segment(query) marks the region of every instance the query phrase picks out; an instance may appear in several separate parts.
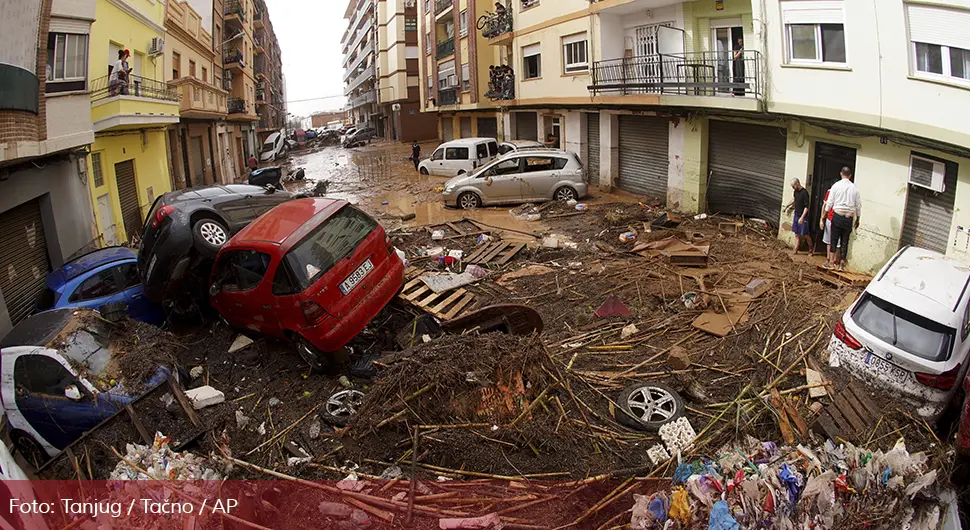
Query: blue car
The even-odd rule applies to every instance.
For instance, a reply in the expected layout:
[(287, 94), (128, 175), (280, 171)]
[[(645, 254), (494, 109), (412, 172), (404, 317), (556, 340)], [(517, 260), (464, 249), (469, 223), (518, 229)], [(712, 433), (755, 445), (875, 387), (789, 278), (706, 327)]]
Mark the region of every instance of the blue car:
[(127, 305), (129, 317), (148, 323), (158, 325), (164, 322), (164, 314), (160, 307), (153, 304), (144, 296), (144, 292), (137, 269), (137, 255), (133, 250), (125, 247), (109, 247), (89, 253), (70, 261), (48, 275), (45, 289), (38, 303), (38, 311), (65, 308), (83, 308), (98, 309), (108, 303), (121, 302)]

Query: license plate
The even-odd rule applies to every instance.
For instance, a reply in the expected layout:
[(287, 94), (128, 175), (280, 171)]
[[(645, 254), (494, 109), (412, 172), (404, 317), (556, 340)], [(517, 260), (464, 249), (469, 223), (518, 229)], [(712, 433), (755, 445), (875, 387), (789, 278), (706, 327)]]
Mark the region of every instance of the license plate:
[(887, 377), (892, 381), (896, 383), (903, 383), (906, 379), (908, 373), (895, 365), (877, 356), (871, 352), (866, 352), (864, 362), (870, 369)]
[(368, 258), (351, 274), (339, 285), (340, 289), (345, 296), (356, 287), (374, 268), (370, 259)]

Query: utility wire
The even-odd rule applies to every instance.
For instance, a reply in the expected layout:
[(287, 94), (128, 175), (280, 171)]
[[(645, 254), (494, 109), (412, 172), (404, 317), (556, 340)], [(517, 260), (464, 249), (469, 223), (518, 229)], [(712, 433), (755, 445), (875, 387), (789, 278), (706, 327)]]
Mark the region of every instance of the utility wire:
[(287, 103), (297, 103), (313, 101), (331, 99), (342, 98), (346, 95), (341, 94), (339, 95), (335, 95), (304, 99), (296, 100), (287, 100)]

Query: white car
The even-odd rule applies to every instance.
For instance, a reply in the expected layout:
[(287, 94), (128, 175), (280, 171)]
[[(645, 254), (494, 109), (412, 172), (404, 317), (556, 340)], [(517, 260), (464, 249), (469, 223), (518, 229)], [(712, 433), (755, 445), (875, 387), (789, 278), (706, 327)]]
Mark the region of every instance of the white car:
[(470, 173), (495, 159), (499, 154), (499, 144), (494, 138), (464, 138), (446, 142), (442, 144), (432, 153), (431, 157), (420, 162), (419, 167), (419, 172), (424, 175), (433, 175), (453, 177), (459, 175)]
[(542, 148), (546, 147), (542, 143), (534, 140), (509, 140), (499, 144), (499, 151), (500, 155), (504, 155), (510, 152), (517, 151), (521, 149)]
[(260, 162), (267, 162), (274, 161), (285, 153), (287, 144), (285, 136), (280, 132), (274, 132), (267, 136), (263, 144), (260, 156)]
[(970, 350), (970, 298), (970, 268), (939, 253), (915, 247), (904, 247), (887, 263), (836, 325), (829, 346), (829, 365), (843, 368), (855, 377), (888, 390), (928, 420), (937, 420), (957, 392), (967, 370)]

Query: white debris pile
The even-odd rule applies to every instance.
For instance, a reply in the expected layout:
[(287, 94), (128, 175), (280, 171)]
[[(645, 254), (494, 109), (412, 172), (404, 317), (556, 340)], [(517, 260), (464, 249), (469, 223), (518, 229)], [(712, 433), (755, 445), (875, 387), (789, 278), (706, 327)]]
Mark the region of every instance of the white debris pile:
[(223, 477), (216, 471), (210, 467), (205, 459), (190, 452), (176, 452), (171, 450), (169, 446), (170, 438), (166, 437), (160, 433), (156, 433), (152, 446), (132, 444), (127, 444), (126, 453), (110, 475), (109, 480), (219, 480)]
[(668, 450), (670, 455), (675, 455), (679, 453), (685, 453), (691, 446), (696, 434), (689, 421), (686, 417), (682, 417), (677, 420), (663, 425), (659, 428), (659, 433)]

